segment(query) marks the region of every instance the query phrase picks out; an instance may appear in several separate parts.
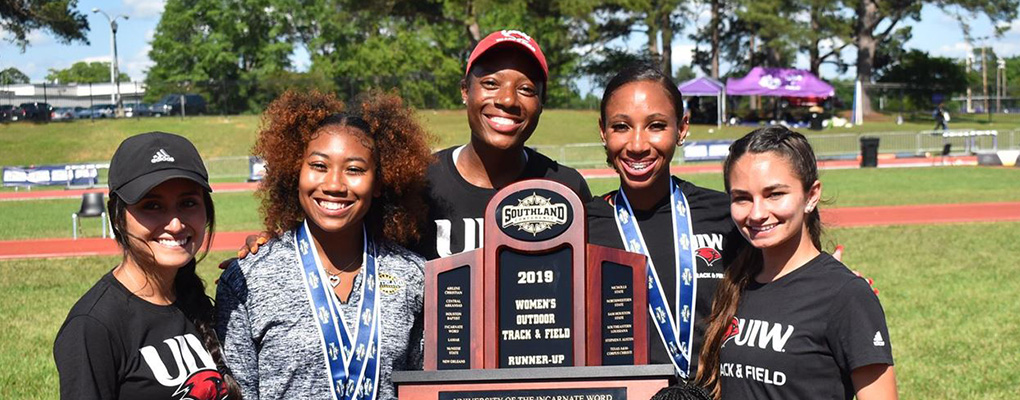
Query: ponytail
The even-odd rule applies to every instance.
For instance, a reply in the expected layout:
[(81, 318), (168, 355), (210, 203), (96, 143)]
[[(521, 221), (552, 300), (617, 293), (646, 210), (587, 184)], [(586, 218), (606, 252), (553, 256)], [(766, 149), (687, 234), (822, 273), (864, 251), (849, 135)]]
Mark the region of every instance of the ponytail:
[(719, 359), (721, 348), (726, 339), (726, 334), (736, 313), (742, 293), (752, 278), (761, 271), (763, 259), (761, 250), (749, 245), (743, 248), (729, 268), (725, 272), (724, 279), (720, 281), (715, 294), (712, 310), (699, 358), (696, 380), (698, 384), (707, 389), (714, 399), (720, 399), (719, 368), (720, 364)]
[(201, 341), (212, 357), (216, 365), (218, 372), (222, 375), (228, 399), (237, 399), (241, 398), (239, 386), (226, 366), (222, 353), (220, 344), (214, 328), (215, 324), (215, 310), (212, 299), (205, 294), (205, 285), (196, 272), (197, 261), (194, 260), (178, 270), (175, 279), (175, 290), (177, 297), (177, 306), (194, 325), (199, 334)]
[[(726, 271), (724, 278), (719, 284), (715, 295), (709, 324), (706, 330), (705, 339), (699, 358), (699, 365), (696, 377), (699, 384), (708, 389), (714, 398), (720, 399), (719, 356), (740, 302), (742, 292), (763, 267), (763, 256), (761, 250), (747, 244)], [(754, 130), (733, 143), (723, 167), (726, 192), (730, 191), (730, 174), (735, 163), (745, 154), (775, 153), (789, 161), (805, 192), (818, 180), (817, 162), (811, 147), (805, 136), (778, 125), (774, 125)], [(818, 208), (817, 206), (805, 217), (805, 226), (815, 247), (821, 250), (822, 225)]]

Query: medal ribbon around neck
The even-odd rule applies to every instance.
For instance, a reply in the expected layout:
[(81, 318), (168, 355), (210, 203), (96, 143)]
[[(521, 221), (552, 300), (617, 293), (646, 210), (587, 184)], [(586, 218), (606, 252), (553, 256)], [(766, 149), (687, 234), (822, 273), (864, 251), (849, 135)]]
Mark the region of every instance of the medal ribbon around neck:
[(380, 326), (378, 322), (379, 312), (377, 308), (379, 292), (376, 270), (376, 247), (363, 229), (364, 244), (363, 251), (365, 278), (362, 288), (361, 306), (354, 336), (350, 333), (339, 308), (339, 303), (323, 268), (306, 222), (294, 230), (296, 250), (302, 265), (302, 272), (311, 309), (321, 335), (321, 347), (331, 383), (334, 400), (375, 400), (377, 392), (379, 370), (378, 366)]
[[(675, 264), (678, 268), (676, 279), (677, 302), (675, 313), (670, 310), (655, 267), (638, 224), (622, 187), (618, 191), (615, 197), (615, 215), (618, 228), (627, 250), (647, 256), (646, 272), (648, 283), (648, 301), (649, 311), (659, 334), (679, 375), (686, 379), (689, 375), (689, 369), (692, 355), (691, 348), (693, 342), (694, 326), (693, 322), (696, 299), (696, 270), (694, 254), (693, 232), (688, 203), (677, 183), (670, 179), (671, 188), (670, 199), (673, 222), (673, 229)], [(678, 324), (674, 314), (681, 317)]]

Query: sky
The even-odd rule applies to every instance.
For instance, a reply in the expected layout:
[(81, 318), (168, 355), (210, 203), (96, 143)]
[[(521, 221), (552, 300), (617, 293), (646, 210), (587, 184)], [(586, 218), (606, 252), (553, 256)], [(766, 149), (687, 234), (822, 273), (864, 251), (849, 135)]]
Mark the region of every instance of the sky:
[[(29, 45), (23, 52), (9, 41), (9, 36), (0, 29), (0, 70), (14, 66), (30, 77), (32, 82), (42, 82), (50, 69), (64, 69), (79, 61), (110, 61), (111, 55), (109, 23), (105, 17), (90, 11), (97, 6), (111, 16), (126, 15), (129, 19), (118, 19), (117, 45), (120, 69), (136, 81), (144, 80), (145, 72), (152, 64), (148, 56), (151, 41), (164, 6), (163, 0), (79, 0), (78, 9), (87, 16), (91, 28), (88, 33), (89, 45), (77, 43), (69, 45), (61, 44), (44, 30), (31, 32)], [(924, 6), (921, 21), (907, 21), (913, 28), (913, 37), (905, 47), (919, 49), (936, 56), (963, 58), (971, 47), (965, 40), (958, 22), (936, 7)], [(999, 38), (991, 37), (984, 42), (1002, 56), (1020, 56), (1020, 20), (1012, 22), (1007, 33)], [(674, 38), (673, 61), (674, 67), (689, 64), (694, 43), (689, 40), (685, 32)], [(972, 20), (973, 37), (992, 36), (993, 26), (986, 17), (977, 17)], [(639, 33), (614, 45), (638, 48), (643, 47), (646, 39)], [(291, 57), (296, 70), (307, 70), (309, 63), (307, 53), (300, 52)], [(840, 76), (834, 67), (823, 67), (821, 74), (823, 78), (832, 78)], [(854, 60), (856, 49), (850, 46), (844, 51), (844, 60)], [(807, 56), (801, 54), (795, 66), (807, 69)], [(590, 83), (581, 83), (582, 92), (591, 92)], [(856, 72), (851, 68), (844, 77), (852, 77)], [(724, 74), (727, 68), (724, 64), (722, 70)], [(706, 20), (704, 11), (701, 20)]]

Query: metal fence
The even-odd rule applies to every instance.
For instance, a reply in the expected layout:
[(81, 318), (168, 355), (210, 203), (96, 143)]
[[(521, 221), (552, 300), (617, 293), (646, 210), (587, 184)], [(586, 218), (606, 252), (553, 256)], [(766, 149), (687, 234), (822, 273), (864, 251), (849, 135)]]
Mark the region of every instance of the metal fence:
[[(874, 132), (855, 134), (833, 134), (808, 137), (819, 159), (855, 158), (860, 152), (860, 138), (865, 137), (875, 137), (880, 139), (879, 149), (880, 153), (893, 153), (903, 156), (921, 156), (931, 154), (941, 154), (946, 144), (950, 145), (951, 154), (970, 154), (979, 152), (1012, 149), (1020, 151), (1020, 129), (997, 131), (996, 135), (968, 135), (966, 130), (907, 132)], [(601, 143), (578, 143), (562, 145), (535, 145), (535, 149), (562, 164), (575, 168), (607, 168), (605, 150)], [(249, 176), (249, 156), (232, 156), (209, 158), (205, 160), (212, 181), (245, 181)], [(673, 164), (684, 164), (683, 151), (678, 150), (672, 160)], [(103, 186), (107, 183), (106, 169), (99, 169), (99, 186)]]
[(818, 158), (836, 158), (857, 156), (860, 149), (860, 138), (865, 137), (872, 137), (880, 139), (879, 152), (919, 156), (930, 154), (940, 154), (946, 144), (950, 145), (950, 154), (965, 154), (1004, 149), (1020, 149), (1020, 128), (1007, 131), (995, 131), (994, 135), (989, 131), (960, 130), (909, 132), (874, 132), (855, 134), (839, 134), (819, 136), (808, 136)]

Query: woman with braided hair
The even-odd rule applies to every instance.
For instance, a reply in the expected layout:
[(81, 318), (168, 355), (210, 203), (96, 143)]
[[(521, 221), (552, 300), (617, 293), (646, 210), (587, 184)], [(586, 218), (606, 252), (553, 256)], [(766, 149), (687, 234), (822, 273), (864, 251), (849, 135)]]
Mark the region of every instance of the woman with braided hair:
[(121, 143), (110, 164), (109, 177), (110, 198), (108, 205), (115, 238), (123, 253), (123, 259), (113, 270), (102, 277), (73, 307), (58, 334), (54, 346), (54, 356), (60, 377), (61, 399), (111, 399), (118, 398), (223, 400), (239, 398), (239, 388), (225, 368), (214, 329), (214, 308), (196, 271), (196, 255), (203, 246), (207, 252), (214, 232), (214, 211), (206, 169), (195, 147), (184, 137), (167, 133), (153, 132), (134, 136)]

